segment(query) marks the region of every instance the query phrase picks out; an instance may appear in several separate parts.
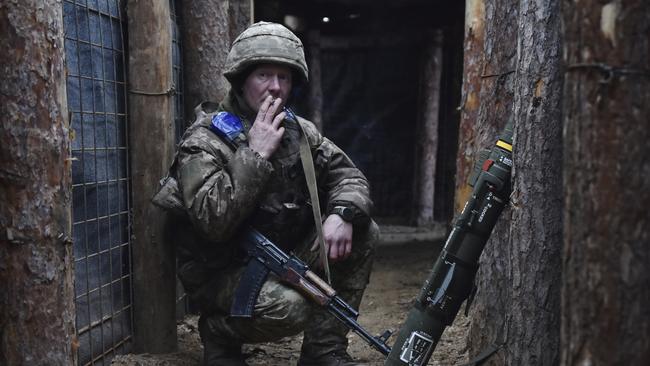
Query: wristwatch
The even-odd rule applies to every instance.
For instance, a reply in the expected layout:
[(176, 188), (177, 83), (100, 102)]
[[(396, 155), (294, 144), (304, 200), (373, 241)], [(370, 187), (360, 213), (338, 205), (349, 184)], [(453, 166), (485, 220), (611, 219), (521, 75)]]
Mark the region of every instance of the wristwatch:
[(335, 206), (331, 209), (330, 214), (336, 214), (340, 216), (344, 221), (348, 222), (352, 222), (352, 221), (354, 217), (354, 212), (352, 208), (344, 206)]

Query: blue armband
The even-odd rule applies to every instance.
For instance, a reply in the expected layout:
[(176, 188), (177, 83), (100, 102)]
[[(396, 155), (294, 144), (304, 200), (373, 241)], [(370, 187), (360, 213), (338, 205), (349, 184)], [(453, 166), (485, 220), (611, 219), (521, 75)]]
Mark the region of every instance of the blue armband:
[(233, 143), (238, 136), (244, 132), (243, 126), (240, 119), (236, 115), (223, 111), (213, 116), (211, 122), (210, 128), (214, 133), (232, 143)]

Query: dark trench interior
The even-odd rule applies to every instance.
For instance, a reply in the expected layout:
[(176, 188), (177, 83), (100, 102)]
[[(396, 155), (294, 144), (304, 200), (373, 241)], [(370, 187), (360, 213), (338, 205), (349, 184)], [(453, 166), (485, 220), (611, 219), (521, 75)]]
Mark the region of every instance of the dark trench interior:
[[(367, 1), (361, 0), (315, 1), (284, 0), (280, 1), (256, 1), (254, 9), (255, 21), (272, 21), (287, 24), (303, 41), (308, 62), (313, 63), (315, 48), (319, 54), (323, 129), (324, 134), (342, 148), (363, 171), (371, 183), (375, 217), (382, 223), (405, 225), (414, 225), (418, 195), (415, 185), (417, 171), (416, 144), (422, 104), (421, 76), (423, 72), (423, 46), (437, 30), (443, 33), (442, 53), (443, 57), (440, 96), (437, 163), (434, 198), (434, 219), (439, 222), (449, 222), (453, 214), (453, 199), (459, 113), (456, 108), (459, 104), (462, 73), (462, 55), (464, 2), (422, 1)], [(300, 114), (308, 117), (312, 116), (307, 95), (304, 90), (293, 103)]]

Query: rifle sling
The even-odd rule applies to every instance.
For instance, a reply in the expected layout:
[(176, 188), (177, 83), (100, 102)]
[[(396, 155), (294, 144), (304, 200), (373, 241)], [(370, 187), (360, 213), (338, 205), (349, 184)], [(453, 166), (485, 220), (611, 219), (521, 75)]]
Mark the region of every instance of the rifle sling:
[(315, 172), (311, 150), (303, 127), (296, 119), (296, 122), (300, 128), (301, 132), (300, 145), (300, 156), (310, 196), (317, 235), (320, 251), (320, 257), (322, 262), (322, 266), (325, 272), (328, 284), (331, 284), (331, 278), (328, 260), (328, 255), (323, 236), (322, 221), (320, 206), (320, 202), (318, 196)]
[[(250, 259), (245, 270), (240, 279), (231, 305), (230, 316), (235, 317), (244, 317), (249, 318), (253, 316), (254, 307), (257, 298), (270, 270), (263, 264), (249, 251)], [(306, 134), (302, 126), (297, 120), (293, 120), (300, 127), (300, 156), (310, 196), (319, 245), (322, 264), (329, 284), (331, 284), (331, 277), (330, 273), (327, 253), (323, 237), (322, 228), (322, 220), (320, 210), (320, 204), (318, 196), (314, 166), (311, 151)], [(247, 249), (251, 248), (249, 243), (244, 245)]]

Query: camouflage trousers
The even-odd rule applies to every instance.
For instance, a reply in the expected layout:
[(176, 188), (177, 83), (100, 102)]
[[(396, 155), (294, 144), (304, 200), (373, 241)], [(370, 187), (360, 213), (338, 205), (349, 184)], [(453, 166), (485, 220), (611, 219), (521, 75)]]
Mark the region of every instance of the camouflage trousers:
[[(223, 344), (233, 344), (267, 342), (304, 332), (302, 352), (316, 357), (337, 350), (347, 348), (347, 337), (348, 329), (326, 311), (311, 303), (298, 292), (279, 281), (274, 275), (270, 274), (260, 291), (252, 318), (234, 318), (228, 316), (233, 297), (244, 268), (238, 267), (224, 271), (210, 283), (210, 296), (207, 314), (202, 315), (201, 321), (212, 337)], [(374, 249), (379, 233), (377, 225), (372, 220), (365, 231), (353, 233), (352, 254), (343, 261), (330, 264), (332, 284), (338, 295), (354, 308), (358, 309), (365, 289), (368, 283), (374, 255)], [(302, 260), (309, 264), (310, 268), (317, 268), (318, 251), (310, 251), (314, 239), (310, 239), (298, 247), (295, 253)]]

